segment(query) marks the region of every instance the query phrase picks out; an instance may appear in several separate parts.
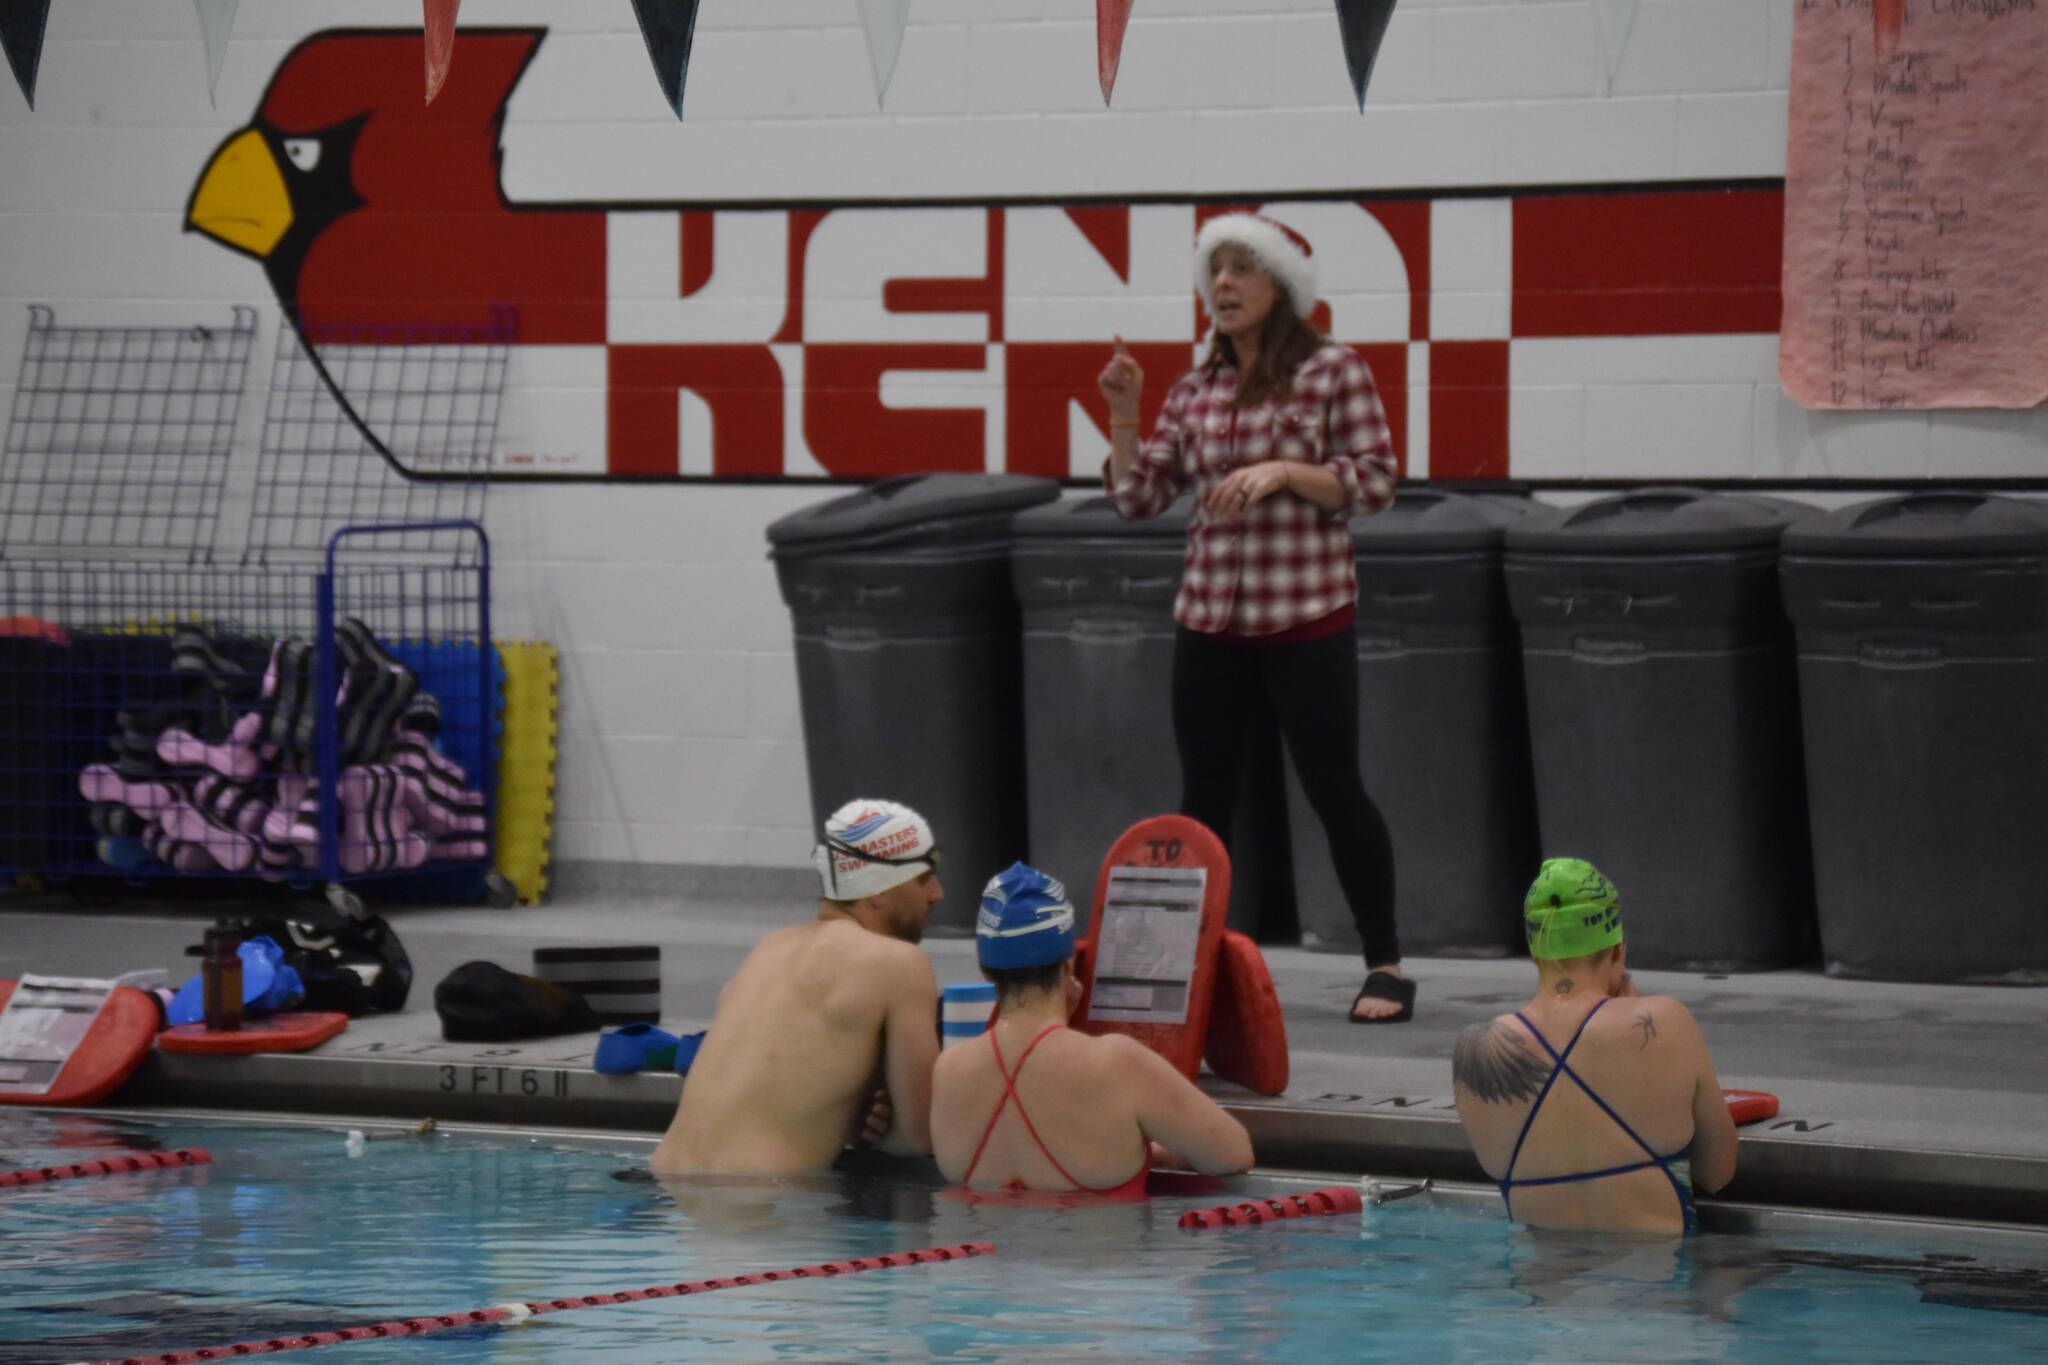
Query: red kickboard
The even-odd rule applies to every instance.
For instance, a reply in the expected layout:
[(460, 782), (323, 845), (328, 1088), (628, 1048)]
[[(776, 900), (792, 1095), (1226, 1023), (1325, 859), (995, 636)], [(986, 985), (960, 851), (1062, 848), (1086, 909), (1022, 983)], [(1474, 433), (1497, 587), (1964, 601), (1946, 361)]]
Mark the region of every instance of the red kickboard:
[[(41, 1093), (0, 1093), (0, 1103), (60, 1107), (89, 1106), (105, 1098), (134, 1072), (148, 1052), (160, 1021), (157, 1004), (141, 991), (126, 987), (116, 987), (86, 1036), (72, 1052), (50, 1089)], [(0, 980), (0, 1009), (4, 1007), (17, 985), (15, 980)]]
[(1291, 1064), (1282, 1010), (1265, 959), (1253, 938), (1228, 928), (1222, 938), (1211, 1017), (1205, 1040), (1205, 1056), (1210, 1069), (1219, 1077), (1264, 1095), (1280, 1095), (1287, 1087)]
[(1746, 1090), (1724, 1089), (1723, 1094), (1734, 1123), (1739, 1126), (1775, 1117), (1779, 1111), (1779, 1098), (1772, 1094)]
[[(1230, 858), (1215, 835), (1199, 822), (1180, 815), (1162, 815), (1138, 822), (1117, 839), (1103, 861), (1095, 890), (1089, 934), (1078, 947), (1076, 966), (1082, 973), (1082, 997), (1073, 1015), (1077, 1027), (1090, 1034), (1126, 1033), (1164, 1057), (1192, 1081), (1198, 1076), (1210, 1022), (1230, 891)], [(1151, 962), (1166, 973), (1147, 968), (1135, 976), (1122, 974)], [(1192, 969), (1183, 977), (1178, 974), (1186, 965), (1192, 944)], [(1197, 916), (1196, 925), (1187, 925), (1186, 915)]]
[(156, 1043), (165, 1052), (207, 1054), (240, 1054), (297, 1052), (307, 1050), (341, 1033), (347, 1025), (349, 1016), (341, 1012), (281, 1012), (259, 1018), (246, 1019), (240, 1029), (228, 1031), (209, 1030), (203, 1023), (182, 1025), (163, 1030)]

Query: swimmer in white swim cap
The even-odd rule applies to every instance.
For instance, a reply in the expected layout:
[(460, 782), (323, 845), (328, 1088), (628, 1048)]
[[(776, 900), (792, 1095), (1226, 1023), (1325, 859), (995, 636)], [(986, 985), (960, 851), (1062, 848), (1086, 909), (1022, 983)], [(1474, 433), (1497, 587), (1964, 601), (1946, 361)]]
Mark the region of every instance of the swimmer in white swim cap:
[(931, 1068), (937, 1054), (937, 985), (929, 958), (917, 947), (932, 909), (942, 898), (939, 848), (930, 823), (915, 810), (894, 801), (856, 798), (829, 816), (813, 859), (821, 881), (816, 918), (775, 930), (760, 941), (721, 992), (716, 1013), (690, 1069), (676, 1115), (651, 1160), (657, 1174), (797, 1174), (824, 1171), (849, 1142), (904, 1155), (928, 1154)]

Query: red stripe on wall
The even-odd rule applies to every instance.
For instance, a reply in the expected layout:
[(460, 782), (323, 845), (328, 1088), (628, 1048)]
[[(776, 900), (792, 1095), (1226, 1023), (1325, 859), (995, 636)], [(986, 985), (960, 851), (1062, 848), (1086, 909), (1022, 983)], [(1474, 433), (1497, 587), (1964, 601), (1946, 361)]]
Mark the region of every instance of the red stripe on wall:
[(1425, 340), (1429, 336), (1431, 200), (1365, 202), (1364, 207), (1383, 227), (1399, 251), (1406, 269), (1411, 310), (1409, 340)]
[(893, 408), (881, 400), (882, 375), (891, 370), (979, 372), (988, 366), (988, 348), (982, 344), (814, 344), (805, 348), (804, 432), (810, 449), (828, 474), (838, 477), (888, 476), (911, 471), (980, 472), (984, 467), (984, 410), (976, 408)]
[(783, 375), (772, 351), (767, 345), (654, 344), (607, 347), (607, 469), (613, 475), (675, 475), (679, 469), (679, 390), (688, 390), (703, 399), (712, 415), (715, 475), (776, 476), (783, 474)]
[(1775, 188), (1517, 197), (1513, 207), (1512, 335), (1519, 338), (1776, 332), (1779, 327), (1783, 192)]
[(1505, 477), (1508, 473), (1509, 349), (1508, 341), (1434, 341), (1429, 352), (1429, 413), (1430, 477), (1434, 479), (1489, 479)]
[(679, 246), (681, 254), (679, 276), (679, 295), (687, 298), (708, 283), (714, 268), (714, 238), (713, 215), (710, 211), (685, 211), (680, 216)]

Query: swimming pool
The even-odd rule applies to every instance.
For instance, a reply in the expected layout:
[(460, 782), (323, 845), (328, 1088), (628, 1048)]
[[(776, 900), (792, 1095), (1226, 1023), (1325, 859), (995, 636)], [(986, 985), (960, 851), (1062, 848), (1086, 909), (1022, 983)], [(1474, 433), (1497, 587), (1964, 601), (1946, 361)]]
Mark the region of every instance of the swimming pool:
[(569, 1295), (629, 1289), (973, 1241), (993, 1243), (994, 1256), (550, 1314), (516, 1326), (461, 1327), (416, 1337), (318, 1347), (291, 1358), (399, 1362), (759, 1359), (998, 1361), (1022, 1358), (1285, 1360), (1388, 1358), (1488, 1360), (2039, 1360), (2048, 1350), (2048, 1232), (1778, 1215), (1752, 1217), (1753, 1230), (1673, 1242), (1531, 1234), (1506, 1224), (1492, 1193), (1435, 1192), (1346, 1216), (1198, 1233), (1176, 1228), (1182, 1211), (1310, 1185), (1258, 1174), (1223, 1190), (1068, 1212), (964, 1205), (879, 1164), (785, 1185), (660, 1186), (638, 1178), (651, 1143), (636, 1139), (444, 1129), (422, 1138), (387, 1125), (352, 1155), (343, 1124), (131, 1117), (48, 1110), (0, 1111), (0, 1170), (91, 1160), (137, 1150), (207, 1149), (212, 1165), (0, 1189), (0, 1364), (105, 1360)]

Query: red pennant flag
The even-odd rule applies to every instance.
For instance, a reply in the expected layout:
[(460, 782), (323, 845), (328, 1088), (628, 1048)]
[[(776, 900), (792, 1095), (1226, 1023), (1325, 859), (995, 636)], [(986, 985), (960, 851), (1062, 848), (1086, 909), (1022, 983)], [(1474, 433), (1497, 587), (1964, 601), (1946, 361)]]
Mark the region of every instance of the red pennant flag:
[(1119, 65), (1121, 48), (1134, 0), (1097, 0), (1098, 42), (1098, 74), (1105, 105), (1109, 104)]
[(1345, 58), (1360, 111), (1378, 52), (1393, 11), (1395, 0), (1335, 0)]
[(687, 66), (692, 45), (699, 0), (633, 0), (633, 7), (664, 96), (677, 117), (681, 119)]
[(461, 0), (424, 0), (426, 103), (431, 104), (447, 78), (452, 61), (457, 11)]
[(0, 6), (0, 45), (31, 110), (34, 106), (34, 96), (45, 27), (50, 6), (49, 0), (9, 0)]

